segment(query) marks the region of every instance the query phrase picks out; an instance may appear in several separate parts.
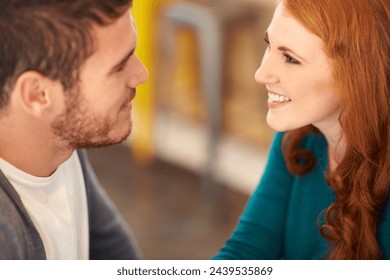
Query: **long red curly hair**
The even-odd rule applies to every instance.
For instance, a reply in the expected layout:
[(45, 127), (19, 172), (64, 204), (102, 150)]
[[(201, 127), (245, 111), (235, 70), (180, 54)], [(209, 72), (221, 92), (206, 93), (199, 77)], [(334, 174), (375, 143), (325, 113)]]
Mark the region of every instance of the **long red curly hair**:
[[(326, 209), (326, 224), (321, 226), (320, 230), (323, 237), (331, 241), (327, 259), (381, 259), (382, 255), (378, 240), (378, 229), (389, 197), (390, 181), (390, 64), (390, 0), (283, 0), (284, 5), (288, 12), (304, 25), (307, 29), (322, 39), (325, 44), (325, 51), (333, 62), (333, 74), (339, 88), (342, 112), (340, 116), (343, 138), (346, 144), (346, 151), (344, 157), (335, 170), (328, 172), (326, 176), (328, 183), (335, 192), (335, 202)], [(283, 140), (283, 149), (288, 168), (294, 174), (303, 174), (313, 166), (314, 159), (311, 153), (300, 148), (300, 141), (310, 132), (318, 130), (312, 126), (309, 126), (287, 132)], [(306, 159), (307, 166), (298, 165), (302, 157)]]

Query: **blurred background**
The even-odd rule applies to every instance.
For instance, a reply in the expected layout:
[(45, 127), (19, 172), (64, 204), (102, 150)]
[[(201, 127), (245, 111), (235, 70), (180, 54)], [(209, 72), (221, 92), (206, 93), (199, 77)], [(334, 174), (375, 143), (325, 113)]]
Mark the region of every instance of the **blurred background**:
[(275, 0), (134, 0), (132, 11), (138, 30), (137, 54), (149, 70), (150, 78), (147, 83), (138, 88), (133, 108), (133, 131), (128, 142), (105, 148), (89, 150), (89, 157), (99, 179), (109, 195), (132, 228), (145, 259), (208, 259), (218, 252), (234, 229), (250, 195), (255, 188), (262, 174), (273, 133), (265, 122), (267, 96), (264, 87), (255, 83), (253, 75), (260, 64), (265, 48), (264, 33), (271, 19)]

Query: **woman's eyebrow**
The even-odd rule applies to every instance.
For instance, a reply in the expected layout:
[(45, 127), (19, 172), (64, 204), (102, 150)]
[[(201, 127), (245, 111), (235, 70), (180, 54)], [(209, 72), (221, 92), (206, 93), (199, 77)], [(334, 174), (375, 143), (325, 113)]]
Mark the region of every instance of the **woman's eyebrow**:
[[(293, 54), (293, 56), (302, 61), (308, 62), (302, 57), (302, 56), (298, 54), (294, 51), (287, 47), (283, 46), (279, 46), (277, 49), (280, 51), (284, 52), (288, 52)], [(265, 39), (269, 44), (269, 35), (268, 31), (266, 31), (264, 37), (265, 35)]]

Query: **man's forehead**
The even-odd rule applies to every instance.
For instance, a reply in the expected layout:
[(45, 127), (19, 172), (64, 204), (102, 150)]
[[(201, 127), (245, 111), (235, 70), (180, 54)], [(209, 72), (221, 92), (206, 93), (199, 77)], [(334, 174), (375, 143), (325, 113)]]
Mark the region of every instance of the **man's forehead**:
[[(119, 63), (130, 52), (135, 49), (137, 41), (137, 34), (135, 29), (134, 22), (129, 12), (127, 12), (111, 24), (106, 26), (94, 26), (93, 30), (94, 30), (93, 34), (95, 43), (95, 51), (89, 59), (87, 63), (95, 65), (100, 68), (104, 65), (109, 65), (109, 67), (113, 67), (115, 63)], [(98, 66), (100, 62), (102, 65)]]

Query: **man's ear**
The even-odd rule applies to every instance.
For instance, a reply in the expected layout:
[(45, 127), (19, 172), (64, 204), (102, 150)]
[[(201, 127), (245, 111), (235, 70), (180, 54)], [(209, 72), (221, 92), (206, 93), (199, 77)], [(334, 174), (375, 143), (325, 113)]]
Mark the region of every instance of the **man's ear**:
[(13, 96), (22, 108), (28, 113), (36, 116), (40, 115), (51, 106), (51, 101), (50, 87), (47, 78), (38, 72), (34, 71), (26, 71), (18, 77), (12, 92)]

